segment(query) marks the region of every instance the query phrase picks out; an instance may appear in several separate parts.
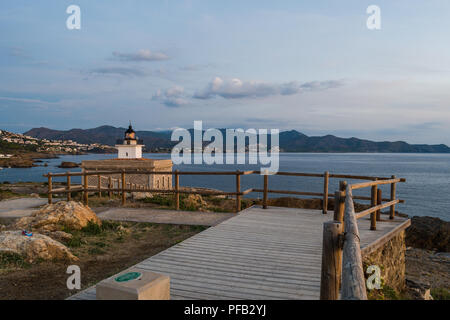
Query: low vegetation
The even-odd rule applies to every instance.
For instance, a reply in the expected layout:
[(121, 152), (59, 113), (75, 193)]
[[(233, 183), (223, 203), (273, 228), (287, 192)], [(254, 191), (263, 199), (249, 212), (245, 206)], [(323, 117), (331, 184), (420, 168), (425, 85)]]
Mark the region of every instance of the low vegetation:
[[(148, 223), (103, 221), (101, 226), (94, 223), (90, 223), (80, 230), (63, 227), (63, 231), (71, 235), (66, 240), (59, 240), (68, 247), (74, 255), (80, 259), (75, 263), (80, 266), (82, 275), (82, 290), (145, 259), (182, 241), (207, 228), (202, 226), (175, 225)], [(13, 253), (1, 253), (0, 258), (0, 299), (63, 299), (77, 292), (68, 290), (65, 283), (67, 278), (66, 270), (68, 265), (74, 262), (54, 261), (40, 261), (31, 264), (24, 261), (22, 257)]]

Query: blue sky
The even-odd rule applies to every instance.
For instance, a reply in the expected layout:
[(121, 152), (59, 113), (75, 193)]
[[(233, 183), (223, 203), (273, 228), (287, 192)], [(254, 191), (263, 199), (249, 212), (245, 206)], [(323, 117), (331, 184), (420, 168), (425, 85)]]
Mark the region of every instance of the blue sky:
[[(125, 127), (130, 119), (138, 130), (163, 130), (178, 127), (192, 128), (194, 120), (203, 120), (205, 127), (296, 129), (309, 135), (333, 134), (345, 137), (355, 136), (375, 140), (403, 140), (413, 143), (450, 143), (450, 2), (445, 0), (416, 1), (412, 0), (382, 1), (250, 1), (144, 1), (81, 0), (27, 1), (16, 0), (0, 2), (0, 128), (18, 132), (41, 126), (57, 129), (90, 128), (105, 124)], [(76, 3), (81, 9), (81, 30), (67, 30), (66, 25), (66, 7)], [(366, 8), (373, 3), (381, 8), (381, 30), (368, 30)]]

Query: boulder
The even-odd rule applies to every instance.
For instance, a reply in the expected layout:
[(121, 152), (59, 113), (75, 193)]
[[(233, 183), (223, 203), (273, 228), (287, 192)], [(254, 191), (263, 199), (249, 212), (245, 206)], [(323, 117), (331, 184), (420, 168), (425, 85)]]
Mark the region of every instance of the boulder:
[(430, 286), (425, 284), (416, 282), (409, 279), (406, 279), (406, 285), (409, 293), (414, 300), (434, 300), (432, 296), (431, 295), (431, 291)]
[(21, 230), (17, 230), (15, 231), (6, 231), (0, 232), (0, 252), (12, 252), (21, 255), (28, 262), (32, 263), (39, 259), (48, 260), (65, 260), (76, 261), (79, 259), (73, 255), (67, 247), (45, 235), (39, 234), (34, 234), (30, 237), (23, 235)]
[(64, 161), (57, 167), (62, 168), (75, 168), (79, 167), (79, 164), (78, 164), (74, 162)]
[(411, 220), (411, 226), (406, 231), (406, 245), (417, 248), (430, 250), (434, 250), (442, 252), (450, 252), (450, 222), (444, 221), (438, 218), (425, 216), (425, 217), (414, 216)]
[(151, 198), (153, 197), (152, 193), (146, 192), (132, 192), (131, 196), (133, 200), (142, 200), (147, 198)]
[(29, 217), (23, 217), (15, 223), (16, 228), (46, 231), (54, 231), (61, 230), (62, 227), (66, 227), (70, 229), (74, 229), (78, 230), (84, 227), (91, 221), (96, 224), (101, 225), (101, 221), (96, 215), (88, 206), (84, 206), (82, 203), (74, 201), (60, 201), (53, 204), (48, 204), (41, 209), (35, 212)]
[(72, 239), (73, 237), (73, 235), (72, 234), (61, 231), (55, 231), (51, 232), (45, 232), (44, 234), (57, 241), (67, 241)]

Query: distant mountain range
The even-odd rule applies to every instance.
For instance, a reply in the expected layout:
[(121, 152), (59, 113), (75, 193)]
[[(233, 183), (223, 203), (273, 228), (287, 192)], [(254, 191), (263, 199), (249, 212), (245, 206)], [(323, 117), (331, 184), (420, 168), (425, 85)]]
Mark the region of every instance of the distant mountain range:
[[(331, 135), (321, 136), (308, 136), (295, 130), (286, 131), (280, 132), (280, 150), (286, 152), (346, 152), (401, 153), (450, 153), (450, 148), (443, 144), (436, 145), (416, 144), (411, 144), (401, 141), (391, 142), (385, 141), (381, 142), (377, 142), (355, 138), (342, 138)], [(62, 140), (71, 140), (84, 144), (97, 143), (105, 144), (111, 146), (115, 145), (117, 139), (122, 139), (126, 128), (118, 128), (106, 125), (91, 129), (73, 129), (65, 131), (48, 129), (49, 128), (34, 128), (24, 133), (26, 135), (41, 139)], [(144, 141), (147, 150), (155, 151), (153, 150), (172, 148), (177, 142), (170, 141), (171, 135), (171, 131), (163, 131), (159, 132), (151, 131), (136, 131), (137, 136)]]

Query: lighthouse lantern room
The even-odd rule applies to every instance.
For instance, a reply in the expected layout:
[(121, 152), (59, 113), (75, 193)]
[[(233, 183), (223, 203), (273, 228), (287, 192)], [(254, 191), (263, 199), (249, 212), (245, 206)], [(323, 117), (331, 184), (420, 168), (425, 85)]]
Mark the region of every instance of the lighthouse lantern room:
[(123, 141), (118, 139), (116, 146), (115, 146), (118, 150), (118, 159), (142, 159), (142, 150), (143, 144), (141, 144), (137, 137), (135, 132), (132, 127), (131, 122), (128, 129), (125, 133)]

